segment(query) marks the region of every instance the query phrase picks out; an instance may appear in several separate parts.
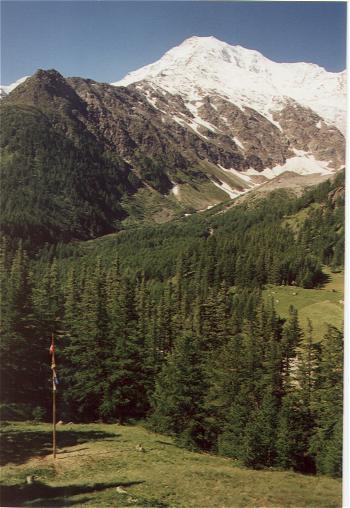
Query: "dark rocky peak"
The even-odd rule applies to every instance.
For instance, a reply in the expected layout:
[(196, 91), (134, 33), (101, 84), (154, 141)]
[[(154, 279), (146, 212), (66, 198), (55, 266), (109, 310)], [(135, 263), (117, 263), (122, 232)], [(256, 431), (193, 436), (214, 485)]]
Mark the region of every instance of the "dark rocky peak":
[(52, 96), (61, 94), (63, 90), (67, 88), (67, 84), (64, 77), (57, 71), (53, 69), (47, 70), (39, 69), (30, 77), (23, 83), (14, 89), (11, 94), (11, 97), (17, 98), (31, 95), (32, 93), (40, 91), (48, 93), (52, 98)]
[(65, 80), (65, 79), (57, 70), (53, 69), (43, 70), (45, 69), (38, 69), (34, 75), (30, 78), (28, 79), (35, 79), (40, 82), (50, 85), (64, 84)]
[(64, 109), (75, 109), (82, 112), (85, 108), (83, 103), (75, 91), (64, 77), (59, 72), (54, 69), (47, 70), (39, 69), (36, 73), (15, 89), (11, 93), (6, 99), (8, 102), (30, 104), (45, 109), (54, 109), (62, 105), (69, 106)]

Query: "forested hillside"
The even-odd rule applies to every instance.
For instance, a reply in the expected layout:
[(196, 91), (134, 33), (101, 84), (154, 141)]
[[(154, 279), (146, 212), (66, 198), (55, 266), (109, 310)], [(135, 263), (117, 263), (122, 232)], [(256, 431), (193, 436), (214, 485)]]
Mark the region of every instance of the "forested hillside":
[(58, 240), (67, 241), (73, 238), (85, 239), (116, 231), (116, 222), (127, 215), (120, 205), (120, 200), (123, 194), (134, 191), (139, 185), (136, 178), (130, 178), (130, 168), (120, 157), (103, 149), (96, 139), (87, 131), (83, 129), (72, 113), (72, 108), (82, 106), (72, 90), (65, 86), (64, 80), (56, 77), (41, 83), (40, 77), (32, 79), (24, 92), (35, 94), (35, 102), (26, 99), (26, 93), (20, 102), (5, 103), (1, 105), (1, 175), (2, 185), (1, 218), (3, 231), (13, 238), (22, 239), (29, 248)]
[(265, 304), (261, 291), (266, 283), (318, 288), (327, 280), (321, 266), (326, 264), (337, 270), (343, 266), (344, 208), (344, 176), (341, 172), (333, 182), (328, 181), (297, 198), (286, 192), (276, 192), (261, 200), (250, 200), (227, 211), (223, 207), (164, 225), (134, 228), (93, 241), (69, 244), (53, 243), (34, 253), (27, 254), (21, 244), (13, 248), (13, 242), (5, 237), (2, 243), (2, 393), (4, 418), (50, 418), (50, 367), (48, 350), (51, 332), (56, 336), (59, 380), (59, 417), (66, 421), (110, 421), (146, 418), (149, 426), (161, 432), (172, 434), (182, 446), (210, 451), (232, 457), (251, 467), (274, 466), (302, 471), (341, 475), (342, 405), (342, 331), (331, 326), (321, 342), (315, 341), (311, 321), (306, 331), (301, 329), (296, 309), (291, 306), (288, 320), (277, 315), (273, 300)]

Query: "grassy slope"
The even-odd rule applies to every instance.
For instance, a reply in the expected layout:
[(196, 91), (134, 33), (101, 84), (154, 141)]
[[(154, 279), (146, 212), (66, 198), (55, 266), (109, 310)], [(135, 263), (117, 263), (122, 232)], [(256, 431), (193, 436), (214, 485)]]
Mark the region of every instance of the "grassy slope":
[(286, 225), (290, 226), (294, 232), (295, 233), (297, 233), (307, 218), (311, 210), (314, 210), (320, 208), (320, 204), (318, 203), (312, 203), (306, 208), (304, 208), (300, 210), (296, 213), (292, 215), (288, 216), (287, 215), (283, 221), (283, 224)]
[(183, 209), (172, 196), (164, 196), (153, 189), (149, 188), (142, 188), (133, 195), (123, 198), (122, 203), (123, 207), (129, 215), (129, 217), (123, 221), (125, 226), (135, 224), (139, 224), (140, 222), (155, 223), (161, 223), (170, 221), (184, 213)]
[(182, 184), (178, 184), (178, 194), (175, 196), (174, 194), (162, 195), (153, 189), (149, 188), (142, 188), (134, 194), (123, 198), (122, 203), (123, 207), (129, 215), (123, 222), (124, 227), (140, 225), (140, 222), (151, 224), (159, 224), (173, 220), (182, 217), (186, 214), (192, 214), (195, 210), (200, 211), (206, 210), (208, 206), (212, 207), (222, 202), (227, 202), (229, 197), (225, 192), (215, 186), (212, 182), (206, 181), (195, 184), (197, 185), (186, 183)]
[[(206, 508), (223, 507), (227, 508), (246, 507), (337, 507), (341, 505), (341, 482), (332, 478), (305, 476), (291, 472), (271, 471), (254, 471), (237, 467), (232, 460), (207, 454), (189, 452), (174, 445), (171, 438), (149, 432), (139, 426), (123, 426), (99, 424), (60, 426), (58, 432), (59, 453), (54, 463), (50, 451), (50, 425), (12, 424), (4, 425), (2, 440), (2, 506), (59, 506), (63, 505), (117, 507), (191, 507)], [(36, 475), (36, 482), (32, 485), (25, 485), (26, 475)], [(143, 443), (145, 454), (136, 450), (137, 443)], [(118, 492), (121, 488), (126, 492)]]
[(324, 272), (328, 274), (329, 280), (322, 289), (304, 289), (299, 287), (283, 286), (269, 286), (264, 291), (264, 295), (266, 299), (273, 298), (277, 312), (283, 317), (287, 317), (290, 304), (298, 309), (301, 326), (305, 331), (307, 328), (307, 320), (310, 319), (313, 327), (315, 340), (320, 340), (323, 336), (327, 328), (327, 324), (334, 325), (341, 330), (343, 323), (344, 303), (340, 303), (344, 301), (344, 273), (333, 273), (325, 267)]

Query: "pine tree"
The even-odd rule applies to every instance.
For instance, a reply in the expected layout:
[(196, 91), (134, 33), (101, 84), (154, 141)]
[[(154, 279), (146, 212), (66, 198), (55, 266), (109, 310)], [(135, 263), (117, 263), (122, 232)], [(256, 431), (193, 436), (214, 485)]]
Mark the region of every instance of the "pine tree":
[(137, 283), (135, 290), (135, 302), (136, 322), (135, 326), (137, 343), (139, 348), (139, 354), (141, 359), (143, 376), (144, 389), (146, 396), (148, 407), (148, 402), (154, 389), (155, 378), (159, 370), (160, 366), (159, 355), (157, 351), (156, 335), (152, 325), (152, 310), (150, 292), (147, 286), (144, 274), (142, 274)]
[(243, 440), (243, 457), (244, 464), (250, 467), (272, 466), (275, 464), (276, 452), (276, 433), (278, 409), (276, 396), (267, 389), (262, 400), (261, 406), (255, 411), (251, 415), (245, 429)]
[(283, 372), (285, 383), (288, 384), (291, 373), (297, 352), (297, 349), (301, 342), (303, 335), (303, 333), (299, 324), (297, 308), (296, 310), (293, 306), (290, 306), (289, 311), (289, 319), (285, 324), (283, 330), (281, 345), (282, 352), (283, 358)]
[(58, 322), (62, 314), (63, 300), (61, 293), (61, 289), (58, 271), (57, 260), (54, 258), (51, 265), (47, 265), (43, 272), (32, 277), (32, 283), (33, 287), (32, 294), (32, 301), (35, 317), (37, 321), (37, 327), (41, 329), (41, 334), (47, 334), (54, 333), (58, 326)]
[(307, 333), (304, 341), (300, 345), (296, 359), (296, 367), (294, 375), (296, 382), (300, 389), (300, 394), (303, 405), (310, 416), (310, 419), (313, 412), (313, 400), (318, 381), (317, 379), (318, 375), (320, 358), (321, 354), (320, 349), (320, 344), (313, 341), (313, 330), (311, 321), (308, 319)]
[(330, 326), (322, 342), (318, 375), (316, 382), (317, 389), (315, 394), (314, 409), (316, 416), (316, 430), (311, 440), (310, 451), (314, 455), (318, 472), (335, 476), (340, 476), (342, 469), (342, 419), (343, 397), (342, 392), (343, 370), (343, 333), (334, 327)]
[(306, 473), (314, 473), (315, 469), (314, 462), (311, 456), (307, 453), (309, 441), (313, 428), (313, 422), (308, 409), (304, 406), (298, 389), (295, 387), (287, 392), (283, 399), (278, 418), (276, 445), (277, 457), (276, 464), (280, 467), (287, 469), (292, 469)]
[(206, 390), (206, 385), (201, 366), (201, 358), (199, 344), (189, 332), (185, 332), (182, 336), (179, 336), (173, 350), (169, 355), (157, 380), (153, 400), (153, 413), (150, 421), (153, 428), (158, 431), (175, 435), (180, 444), (194, 448), (200, 447), (205, 448), (209, 446), (205, 433), (204, 426), (203, 397)]
[(79, 299), (79, 290), (76, 271), (75, 271), (74, 267), (70, 267), (67, 276), (63, 289), (64, 308), (63, 319), (64, 328), (67, 335), (72, 335), (76, 334), (76, 325), (78, 317)]
[(123, 280), (121, 275), (119, 259), (116, 258), (107, 274), (105, 287), (106, 317), (104, 375), (101, 398), (99, 406), (99, 415), (105, 419), (117, 418), (121, 424), (128, 418), (143, 416), (148, 407), (147, 390), (147, 375), (145, 367), (142, 363), (144, 350), (144, 338), (140, 334), (137, 322), (137, 312), (134, 307), (134, 288), (127, 280)]
[[(65, 358), (66, 370), (64, 375), (67, 385), (64, 391), (66, 402), (70, 406), (74, 400), (76, 406), (75, 413), (79, 414), (80, 418), (96, 418), (100, 416), (99, 409), (103, 395), (106, 375), (105, 364), (106, 357), (109, 353), (108, 343), (106, 343), (106, 318), (103, 301), (104, 297), (101, 263), (98, 259), (96, 265), (86, 277), (85, 284), (79, 304), (74, 334), (70, 337), (69, 342), (65, 349)], [(71, 415), (72, 418), (77, 415)]]
[(245, 362), (245, 350), (241, 334), (235, 334), (211, 357), (211, 364), (206, 364), (206, 373), (208, 384), (208, 391), (205, 397), (205, 406), (208, 415), (206, 419), (207, 433), (212, 435), (212, 440), (219, 453), (240, 459), (240, 446), (245, 425), (250, 412), (249, 395), (246, 389), (246, 380), (247, 374)]
[(301, 342), (302, 333), (299, 326), (295, 309), (290, 308), (290, 318), (284, 329), (283, 342), (285, 352), (284, 387), (284, 395), (278, 421), (277, 439), (276, 443), (277, 451), (277, 464), (282, 467), (310, 473), (315, 472), (314, 460), (308, 452), (311, 436), (314, 429), (314, 416), (311, 407), (311, 402), (313, 394), (317, 352), (317, 345), (313, 344), (311, 323), (309, 320), (308, 329), (305, 342)]
[(6, 292), (6, 311), (1, 321), (2, 332), (1, 349), (1, 384), (3, 401), (35, 406), (47, 407), (48, 399), (48, 393), (46, 389), (50, 373), (47, 358), (48, 347), (45, 341), (49, 338), (40, 334), (33, 317), (31, 281), (28, 258), (21, 244), (15, 254), (11, 264)]

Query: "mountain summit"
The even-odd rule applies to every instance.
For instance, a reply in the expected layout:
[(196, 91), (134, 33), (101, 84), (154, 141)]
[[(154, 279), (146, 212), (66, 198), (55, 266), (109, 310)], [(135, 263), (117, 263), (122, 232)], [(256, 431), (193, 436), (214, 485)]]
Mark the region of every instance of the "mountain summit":
[(232, 46), (213, 37), (194, 37), (184, 40), (182, 44), (169, 50), (160, 60), (128, 74), (121, 80), (112, 84), (116, 86), (127, 86), (133, 83), (145, 82), (173, 94), (182, 96), (185, 101), (201, 101), (205, 95), (217, 94), (240, 107), (251, 107), (270, 120), (273, 112), (281, 110), (290, 98), (305, 107), (309, 107), (326, 121), (344, 131), (346, 108), (346, 71), (338, 73), (327, 72), (324, 68), (310, 63), (277, 63), (267, 58), (257, 51), (244, 48), (240, 46)]

